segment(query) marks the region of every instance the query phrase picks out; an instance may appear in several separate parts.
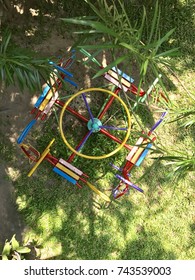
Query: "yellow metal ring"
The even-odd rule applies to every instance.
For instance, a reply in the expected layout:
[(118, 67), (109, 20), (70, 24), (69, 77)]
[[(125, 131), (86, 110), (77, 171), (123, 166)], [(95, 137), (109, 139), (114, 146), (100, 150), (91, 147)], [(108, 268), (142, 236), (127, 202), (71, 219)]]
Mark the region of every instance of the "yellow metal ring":
[[(88, 159), (98, 160), (107, 158), (113, 155), (119, 151), (125, 144), (129, 137), (130, 133), (131, 123), (131, 119), (129, 111), (126, 105), (122, 99), (114, 93), (108, 90), (99, 88), (87, 88), (89, 89), (82, 90), (72, 95), (67, 101), (63, 107), (60, 116), (59, 123), (59, 127), (62, 138), (67, 147), (74, 153), (77, 155), (82, 157)], [(73, 99), (80, 95), (84, 93), (91, 92), (96, 92), (98, 91), (103, 92), (109, 94), (113, 96), (121, 103), (125, 110), (127, 115), (127, 119), (128, 127), (126, 135), (123, 141), (122, 142), (116, 149), (109, 153), (101, 156), (92, 156), (83, 154), (79, 152), (72, 148), (65, 137), (62, 126), (62, 122), (64, 113), (67, 107)]]

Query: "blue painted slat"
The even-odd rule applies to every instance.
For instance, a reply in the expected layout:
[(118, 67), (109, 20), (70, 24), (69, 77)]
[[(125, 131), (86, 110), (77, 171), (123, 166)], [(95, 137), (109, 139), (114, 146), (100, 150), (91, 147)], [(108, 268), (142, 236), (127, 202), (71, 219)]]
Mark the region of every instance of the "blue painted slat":
[(43, 89), (43, 90), (42, 94), (40, 96), (34, 106), (36, 108), (38, 108), (42, 102), (48, 92), (50, 88), (48, 85)]
[(113, 68), (111, 69), (120, 75), (125, 79), (131, 83), (135, 82), (133, 81), (135, 80), (123, 72), (119, 69), (115, 67), (111, 67)]
[(65, 173), (56, 167), (55, 168), (54, 166), (53, 171), (64, 178), (68, 181), (75, 185), (76, 185), (77, 181), (70, 176)]
[(72, 85), (76, 87), (78, 87), (78, 86), (75, 82), (71, 80), (66, 77), (63, 79), (68, 82)]
[(17, 143), (20, 144), (22, 143), (24, 139), (27, 135), (30, 130), (36, 122), (38, 120), (34, 119), (25, 127), (25, 128), (20, 135), (17, 140)]
[(68, 71), (60, 66), (51, 61), (50, 60), (49, 64), (54, 66), (54, 68), (55, 68), (66, 75), (70, 77), (73, 77), (73, 74)]
[(152, 147), (152, 143), (149, 143), (146, 148), (143, 152), (140, 157), (137, 161), (135, 165), (138, 167), (139, 167), (144, 159), (148, 153), (150, 148)]

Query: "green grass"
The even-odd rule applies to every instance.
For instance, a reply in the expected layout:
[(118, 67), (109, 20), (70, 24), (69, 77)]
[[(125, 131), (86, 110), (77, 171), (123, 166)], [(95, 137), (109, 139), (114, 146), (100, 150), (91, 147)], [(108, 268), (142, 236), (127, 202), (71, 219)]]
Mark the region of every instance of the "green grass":
[[(132, 190), (130, 194), (108, 205), (86, 186), (80, 190), (53, 173), (51, 164), (43, 162), (31, 178), (26, 177), (30, 167), (25, 160), (20, 168), (20, 175), (14, 182), (18, 207), (29, 229), (25, 234), (25, 240), (34, 239), (39, 241), (43, 247), (40, 251), (40, 257), (44, 259), (166, 259), (193, 259), (195, 255), (193, 236), (194, 227), (193, 216), (193, 205), (194, 199), (193, 192), (194, 178), (192, 174), (188, 174), (183, 180), (175, 181), (171, 180), (168, 175), (172, 168), (159, 161), (151, 159), (156, 155), (150, 154), (141, 167), (133, 170), (132, 175), (132, 180), (144, 189), (144, 195)], [(115, 172), (109, 165), (111, 159), (101, 160), (100, 162), (87, 160), (77, 157), (73, 163), (91, 177), (89, 181), (109, 196), (111, 187), (117, 184), (115, 177)], [(193, 135), (191, 129), (179, 129), (178, 123), (166, 123), (157, 130), (158, 136), (157, 145), (163, 144), (171, 150), (177, 144), (177, 148), (192, 150)], [(35, 131), (32, 136), (37, 138), (37, 142), (33, 145), (42, 152), (52, 138), (57, 138), (50, 152), (54, 155), (66, 159), (70, 153), (65, 147), (58, 132), (54, 116), (51, 116), (41, 130), (44, 137)], [(142, 108), (136, 113), (143, 126), (150, 128), (154, 121), (152, 115), (149, 111)], [(112, 162), (121, 165), (124, 159), (125, 149), (112, 158)], [(132, 129), (132, 135), (135, 135), (138, 128)], [(131, 137), (131, 143), (135, 142), (136, 138)], [(105, 139), (100, 145), (107, 145)]]
[[(135, 168), (132, 173), (132, 181), (145, 190), (143, 195), (131, 189), (130, 196), (125, 196), (118, 200), (113, 200), (109, 206), (85, 185), (81, 190), (56, 175), (52, 170), (52, 166), (48, 162), (43, 162), (32, 177), (28, 179), (27, 174), (32, 166), (28, 165), (28, 160), (21, 155), (17, 162), (14, 153), (14, 149), (10, 151), (5, 144), (2, 144), (1, 154), (7, 162), (19, 175), (15, 177), (10, 174), (10, 178), (13, 182), (16, 194), (18, 209), (22, 216), (27, 227), (24, 237), (24, 241), (36, 239), (43, 248), (39, 249), (40, 259), (63, 259), (67, 260), (80, 259), (158, 259), (195, 259), (194, 232), (195, 227), (194, 218), (194, 184), (195, 180), (194, 173), (190, 172), (178, 180), (170, 175), (174, 167), (165, 164), (167, 162), (154, 159), (158, 154), (150, 153), (139, 169)], [(186, 128), (180, 128), (181, 122), (168, 123), (173, 119), (170, 114), (166, 121), (157, 131), (158, 138), (156, 143), (157, 147), (165, 147), (170, 151), (176, 149), (191, 154), (195, 151), (194, 142), (194, 126)], [(110, 159), (95, 161), (87, 160), (77, 157), (74, 161), (75, 166), (81, 169), (90, 176), (90, 182), (106, 194), (111, 195), (111, 187), (117, 184), (114, 170), (109, 166)], [(54, 115), (52, 115), (46, 123), (33, 131), (30, 139), (34, 139), (32, 143), (40, 152), (44, 150), (51, 139), (55, 136), (56, 140), (50, 151), (54, 156), (66, 159), (70, 153), (63, 143), (59, 133)], [(173, 86), (168, 92), (171, 99), (181, 108), (186, 108), (187, 101), (193, 107), (193, 103), (179, 82), (169, 72), (169, 77)], [(195, 75), (190, 69), (186, 69), (186, 63), (176, 60), (179, 70), (177, 74), (179, 78), (185, 85), (189, 91), (193, 91)], [(143, 127), (149, 129), (159, 115), (150, 108), (140, 107), (136, 114), (137, 119)], [(129, 143), (134, 144), (137, 139), (137, 133), (141, 131), (134, 118)], [(124, 149), (112, 158), (112, 162), (119, 166), (123, 164), (124, 158), (126, 153)], [(108, 145), (105, 138), (101, 138), (99, 143), (100, 147)], [(181, 36), (182, 47), (191, 39), (186, 37), (184, 43)], [(72, 129), (67, 127), (67, 136), (71, 137)], [(76, 142), (80, 137), (76, 137)]]
[[(27, 224), (31, 229), (25, 234), (27, 239), (38, 239), (42, 245), (41, 258), (68, 259), (194, 259), (194, 252), (192, 235), (193, 223), (193, 195), (192, 188), (188, 185), (179, 184), (175, 186), (168, 185), (165, 177), (167, 173), (166, 168), (160, 165), (153, 169), (149, 176), (144, 179), (142, 185), (145, 191), (145, 195), (132, 192), (130, 196), (122, 199), (118, 202), (113, 202), (108, 208), (86, 187), (81, 190), (76, 189), (55, 176), (50, 174), (47, 166), (43, 164), (36, 173), (35, 178), (28, 179), (23, 175), (18, 179), (15, 185), (17, 189), (17, 201), (20, 211), (23, 215)], [(105, 187), (105, 182), (110, 181), (111, 176), (106, 175), (103, 180), (99, 180), (99, 186)], [(151, 181), (151, 177), (156, 179)]]

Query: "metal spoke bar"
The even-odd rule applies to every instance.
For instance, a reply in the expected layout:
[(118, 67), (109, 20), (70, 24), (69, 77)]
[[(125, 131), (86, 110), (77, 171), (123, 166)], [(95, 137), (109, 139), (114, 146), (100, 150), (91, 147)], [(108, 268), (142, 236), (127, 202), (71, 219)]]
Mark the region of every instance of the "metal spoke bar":
[(76, 151), (80, 151), (81, 149), (84, 145), (90, 136), (93, 132), (93, 130), (90, 130), (86, 136), (85, 134), (85, 137), (82, 142), (82, 144), (81, 142), (79, 146), (78, 144), (78, 148), (77, 146)]
[[(85, 135), (76, 147), (75, 150), (77, 150), (82, 144), (85, 140), (87, 138), (91, 135), (91, 131), (87, 131), (87, 133)], [(69, 161), (69, 163), (73, 161), (73, 160), (76, 155), (75, 153), (72, 153), (69, 157), (67, 161), (68, 163)]]
[[(67, 108), (67, 112), (68, 111), (83, 121), (87, 123), (88, 121), (89, 120), (82, 115), (73, 109), (69, 106), (67, 106), (66, 110)], [(56, 104), (57, 104), (61, 107), (63, 107), (65, 103), (59, 100), (56, 100)]]
[(117, 130), (121, 130), (125, 131), (128, 129), (126, 128), (121, 128), (110, 126), (103, 126), (105, 125), (99, 127), (105, 129)]
[[(101, 112), (99, 113), (98, 118), (100, 120), (101, 120), (112, 104), (115, 98), (114, 96), (111, 96), (108, 101), (105, 105)], [(114, 92), (117, 96), (118, 94), (119, 93), (121, 89), (119, 88), (117, 88)]]
[[(109, 133), (109, 132), (104, 129), (102, 129), (99, 131), (114, 141), (120, 144), (122, 143), (122, 141), (113, 135)], [(124, 147), (130, 151), (131, 151), (133, 147), (127, 144), (125, 144)]]
[(83, 92), (82, 96), (84, 100), (85, 104), (87, 108), (87, 110), (90, 116), (90, 119), (92, 120), (92, 124), (94, 122), (94, 118), (91, 111), (90, 107), (87, 101), (87, 99), (84, 93)]

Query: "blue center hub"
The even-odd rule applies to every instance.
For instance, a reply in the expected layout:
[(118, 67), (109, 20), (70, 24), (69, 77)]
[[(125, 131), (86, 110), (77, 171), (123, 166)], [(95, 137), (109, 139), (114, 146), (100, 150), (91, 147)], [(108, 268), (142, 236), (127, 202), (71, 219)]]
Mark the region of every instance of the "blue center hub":
[(101, 128), (102, 124), (100, 120), (97, 118), (93, 118), (93, 120), (91, 119), (88, 121), (87, 126), (90, 131), (91, 129), (93, 133), (99, 132)]

